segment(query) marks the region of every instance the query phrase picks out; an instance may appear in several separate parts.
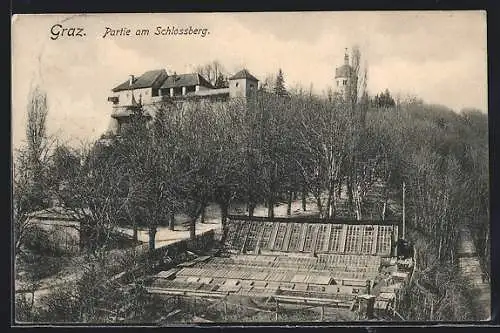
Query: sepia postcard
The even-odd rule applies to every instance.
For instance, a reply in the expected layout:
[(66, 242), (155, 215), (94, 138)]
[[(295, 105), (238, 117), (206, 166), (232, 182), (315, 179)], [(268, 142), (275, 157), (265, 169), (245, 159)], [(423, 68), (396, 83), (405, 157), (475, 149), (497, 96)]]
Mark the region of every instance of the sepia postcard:
[(314, 323), (484, 321), (491, 319), (486, 11), (456, 11), (310, 12), (113, 14), (20, 14), (12, 16), (12, 217), (13, 307), (15, 325), (138, 325), (143, 326)]

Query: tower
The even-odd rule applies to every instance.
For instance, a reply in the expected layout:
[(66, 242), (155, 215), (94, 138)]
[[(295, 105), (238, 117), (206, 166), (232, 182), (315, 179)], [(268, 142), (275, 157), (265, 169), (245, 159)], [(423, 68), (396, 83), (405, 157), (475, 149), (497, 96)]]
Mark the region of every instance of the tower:
[(344, 63), (341, 67), (337, 67), (335, 73), (336, 88), (336, 92), (344, 98), (344, 100), (347, 100), (349, 91), (348, 87), (350, 86), (352, 80), (353, 70), (352, 66), (349, 63), (349, 57), (348, 52), (346, 47), (344, 58)]
[(258, 87), (258, 79), (256, 78), (245, 69), (244, 69), (229, 78), (229, 98), (240, 98), (247, 97), (252, 94), (256, 92)]
[(122, 105), (114, 105), (113, 107), (112, 118), (109, 130), (114, 134), (118, 134), (122, 131), (124, 126), (127, 126), (131, 116), (135, 114), (142, 107), (141, 102), (137, 102), (134, 96), (134, 90), (131, 90), (125, 95), (127, 99)]

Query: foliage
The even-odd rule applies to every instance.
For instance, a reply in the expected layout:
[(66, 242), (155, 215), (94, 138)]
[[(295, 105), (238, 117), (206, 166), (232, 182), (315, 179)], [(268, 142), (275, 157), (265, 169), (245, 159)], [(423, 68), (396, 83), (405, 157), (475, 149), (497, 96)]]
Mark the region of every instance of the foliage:
[(215, 60), (210, 62), (209, 62), (204, 65), (197, 66), (195, 70), (199, 74), (206, 78), (215, 88), (223, 88), (228, 87), (228, 83), (227, 79), (229, 76), (226, 70), (219, 61)]
[(395, 107), (396, 104), (388, 89), (387, 89), (379, 94), (378, 94), (373, 98), (372, 102), (372, 106), (375, 107), (382, 108), (386, 108)]
[(279, 70), (276, 77), (274, 88), (274, 93), (279, 96), (285, 96), (288, 94), (286, 89), (285, 86), (284, 75), (281, 69), (279, 69)]
[(23, 246), (24, 238), (30, 231), (31, 226), (29, 214), (34, 211), (48, 207), (49, 203), (48, 186), (49, 188), (48, 169), (49, 152), (51, 145), (51, 140), (46, 133), (46, 121), (48, 112), (47, 99), (46, 93), (37, 86), (31, 91), (27, 108), (26, 145), (17, 150), (14, 160), (13, 167), (13, 215), (14, 225), (15, 247), (16, 255), (20, 251)]

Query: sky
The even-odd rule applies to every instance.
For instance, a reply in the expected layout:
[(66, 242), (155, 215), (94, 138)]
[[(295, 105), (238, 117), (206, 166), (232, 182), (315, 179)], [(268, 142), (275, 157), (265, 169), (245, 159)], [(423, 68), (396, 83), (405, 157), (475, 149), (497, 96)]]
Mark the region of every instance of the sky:
[[(64, 142), (73, 145), (96, 138), (108, 128), (111, 110), (107, 97), (111, 95), (111, 89), (127, 79), (129, 74), (139, 75), (148, 70), (165, 68), (170, 72), (184, 73), (193, 72), (195, 66), (217, 60), (232, 74), (245, 67), (260, 80), (282, 68), (287, 88), (300, 86), (320, 94), (334, 86), (335, 67), (342, 65), (345, 49), (358, 44), (368, 71), (368, 92), (374, 95), (388, 88), (394, 96), (418, 96), (426, 102), (445, 105), (458, 112), (463, 108), (477, 108), (487, 113), (487, 70), (486, 15), (484, 11), (409, 11), (405, 12), (314, 12), (222, 13), (17, 15), (12, 18), (12, 136), (14, 146), (21, 144), (25, 137), (26, 109), (30, 90), (38, 84), (47, 92), (49, 109), (47, 124), (49, 134), (55, 134)], [(210, 32), (206, 35), (158, 36), (153, 34), (158, 26), (165, 28), (206, 28)], [(60, 36), (54, 40), (52, 32), (63, 28), (81, 28), (80, 36)], [(131, 29), (131, 36), (103, 36), (107, 27), (114, 30), (125, 28)], [(149, 36), (135, 36), (136, 29), (149, 29)]]

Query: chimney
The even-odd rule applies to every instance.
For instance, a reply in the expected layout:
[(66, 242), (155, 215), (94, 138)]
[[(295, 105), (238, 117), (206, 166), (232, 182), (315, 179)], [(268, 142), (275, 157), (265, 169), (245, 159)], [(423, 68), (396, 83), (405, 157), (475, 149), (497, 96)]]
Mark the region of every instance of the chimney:
[(345, 65), (349, 65), (349, 57), (348, 52), (346, 47), (345, 51), (344, 62)]
[(129, 75), (129, 86), (132, 86), (134, 79), (134, 75), (130, 74), (132, 75)]

